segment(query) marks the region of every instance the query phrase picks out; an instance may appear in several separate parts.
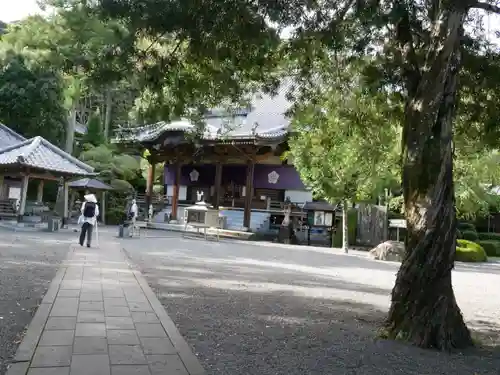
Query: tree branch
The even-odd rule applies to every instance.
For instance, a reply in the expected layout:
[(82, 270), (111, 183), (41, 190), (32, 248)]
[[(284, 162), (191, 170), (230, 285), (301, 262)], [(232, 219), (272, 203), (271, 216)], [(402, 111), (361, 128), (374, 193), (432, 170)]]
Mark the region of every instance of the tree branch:
[(488, 3), (478, 1), (471, 4), (470, 8), (481, 9), (482, 9), (488, 12), (493, 13), (500, 14), (500, 6)]
[(415, 91), (418, 85), (421, 75), (418, 59), (414, 46), (410, 21), (409, 9), (400, 2), (399, 1), (396, 5), (401, 13), (400, 18), (396, 24), (396, 39), (398, 43), (401, 56), (403, 73), (406, 83), (408, 92), (411, 94)]

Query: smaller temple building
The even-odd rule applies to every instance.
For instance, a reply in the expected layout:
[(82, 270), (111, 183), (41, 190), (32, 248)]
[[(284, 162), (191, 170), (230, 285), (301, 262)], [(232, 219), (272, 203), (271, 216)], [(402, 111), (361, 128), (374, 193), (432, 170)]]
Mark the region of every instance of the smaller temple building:
[(29, 182), (34, 180), (38, 180), (37, 203), (43, 203), (44, 181), (57, 181), (60, 188), (60, 201), (62, 205), (58, 213), (64, 222), (68, 217), (68, 193), (70, 180), (76, 177), (95, 176), (93, 168), (70, 155), (41, 137), (35, 137), (31, 139), (26, 139), (6, 126), (0, 123), (0, 219), (11, 219), (15, 218), (19, 221), (27, 220), (31, 213), (27, 208), (27, 194)]

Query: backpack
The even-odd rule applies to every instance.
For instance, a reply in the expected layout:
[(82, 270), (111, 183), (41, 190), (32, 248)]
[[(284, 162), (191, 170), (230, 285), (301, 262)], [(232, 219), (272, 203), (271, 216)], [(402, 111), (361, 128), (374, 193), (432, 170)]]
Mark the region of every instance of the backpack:
[(85, 206), (84, 210), (83, 215), (85, 218), (92, 218), (95, 216), (95, 212), (96, 204), (92, 202), (85, 202)]

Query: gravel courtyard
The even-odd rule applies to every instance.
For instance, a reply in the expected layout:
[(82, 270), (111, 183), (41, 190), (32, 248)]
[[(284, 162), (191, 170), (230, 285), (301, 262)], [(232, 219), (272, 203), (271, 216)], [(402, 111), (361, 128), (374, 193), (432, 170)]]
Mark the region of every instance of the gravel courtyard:
[[(173, 233), (148, 231), (147, 238), (122, 240), (123, 245), (129, 257), (144, 274), (157, 293), (166, 309), (201, 360), (209, 375), (247, 374), (252, 375), (358, 374), (375, 375), (404, 374), (433, 375), (454, 373), (459, 375), (500, 374), (500, 351), (495, 348), (451, 355), (421, 350), (398, 343), (375, 339), (376, 331), (388, 308), (390, 291), (393, 285), (398, 264), (371, 261), (360, 255), (346, 255), (333, 251), (261, 243), (257, 244), (233, 241), (209, 242), (199, 239), (184, 239)], [(494, 290), (500, 282), (500, 264), (458, 265), (453, 277), (457, 298), (466, 319), (483, 343), (496, 346), (500, 329), (500, 300)]]
[(13, 232), (0, 229), (0, 375), (5, 374), (7, 366), (11, 361), (19, 344), (23, 334), (57, 271), (59, 265), (66, 257), (69, 247), (70, 240), (68, 235), (51, 235), (47, 233)]

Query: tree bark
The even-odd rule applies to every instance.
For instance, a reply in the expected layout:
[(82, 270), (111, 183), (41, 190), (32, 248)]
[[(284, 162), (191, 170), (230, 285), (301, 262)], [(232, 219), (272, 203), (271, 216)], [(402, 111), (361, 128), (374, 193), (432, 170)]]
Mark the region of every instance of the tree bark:
[(106, 88), (106, 99), (105, 110), (104, 131), (104, 137), (106, 142), (108, 142), (109, 138), (110, 130), (111, 119), (112, 109), (112, 94), (111, 87)]
[(68, 154), (72, 154), (73, 152), (75, 135), (76, 123), (76, 109), (77, 101), (75, 101), (68, 114), (67, 121), (67, 128), (66, 135), (65, 150)]
[(396, 283), (392, 292), (392, 302), (387, 322), (389, 337), (406, 340), (420, 347), (448, 350), (473, 346), (472, 340), (454, 296), (451, 273), (454, 265), (456, 241), (456, 215), (454, 197), (453, 170), (452, 127), (457, 99), (458, 75), (461, 64), (460, 40), (463, 34), (463, 23), (467, 10), (454, 8), (441, 9), (436, 21), (423, 72), (413, 95), (407, 103), (403, 135), (403, 185), (407, 226), (406, 255), (398, 272)]

